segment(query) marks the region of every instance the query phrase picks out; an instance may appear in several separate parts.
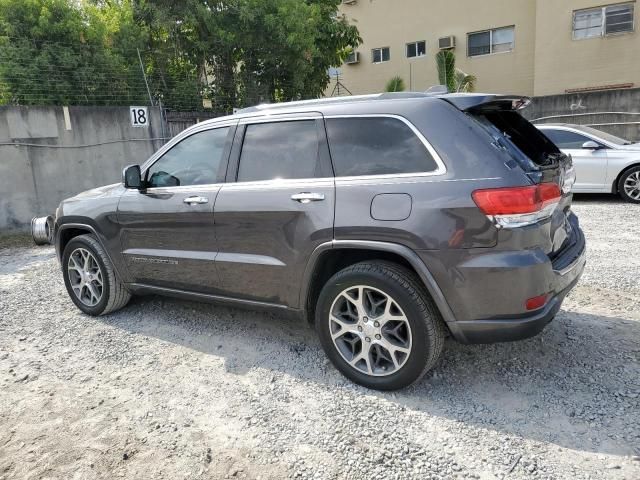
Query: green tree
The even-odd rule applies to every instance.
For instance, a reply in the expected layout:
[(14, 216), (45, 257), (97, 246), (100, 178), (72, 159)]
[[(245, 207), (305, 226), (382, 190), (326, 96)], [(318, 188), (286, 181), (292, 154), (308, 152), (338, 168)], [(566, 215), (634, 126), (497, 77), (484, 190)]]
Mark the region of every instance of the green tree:
[[(321, 96), (329, 81), (328, 67), (340, 65), (347, 50), (358, 45), (361, 41), (356, 28), (337, 15), (338, 0), (230, 0), (220, 1), (187, 0), (180, 2), (161, 0), (148, 0), (141, 8), (141, 17), (149, 24), (154, 48), (168, 47), (179, 54), (184, 68), (192, 68), (201, 82), (203, 95), (210, 97), (218, 111), (226, 112), (233, 108), (261, 102), (272, 102)], [(156, 60), (152, 60), (156, 72), (164, 78), (166, 66), (158, 65)]]
[(461, 70), (456, 68), (455, 63), (455, 54), (450, 50), (441, 50), (436, 55), (436, 61), (439, 80), (441, 85), (445, 85), (450, 92), (472, 92), (475, 88), (475, 84), (477, 80), (475, 76), (467, 74)]
[(72, 103), (117, 104), (148, 103), (148, 96), (138, 57), (139, 50), (152, 97), (175, 109), (200, 109), (204, 98), (210, 98), (217, 112), (225, 113), (234, 108), (256, 103), (320, 97), (329, 82), (328, 67), (340, 65), (346, 53), (361, 42), (357, 29), (338, 14), (339, 0), (142, 0), (0, 0), (0, 102), (23, 104), (68, 104)]
[(456, 69), (455, 78), (456, 92), (473, 92), (475, 89), (475, 84), (477, 80), (475, 76), (467, 74), (460, 69)]
[(122, 26), (126, 24), (127, 15), (123, 7), (129, 3), (123, 1), (114, 8), (102, 8), (84, 3), (80, 4), (63, 0), (0, 0), (0, 80), (4, 85), (4, 91), (0, 98), (6, 102), (21, 104), (63, 104), (78, 103), (111, 104), (114, 100), (132, 103), (139, 101), (143, 92), (130, 84), (132, 59), (113, 45), (123, 45)]
[(399, 76), (393, 76), (387, 83), (385, 87), (385, 92), (401, 92), (405, 90), (405, 83), (403, 79)]
[(456, 92), (455, 75), (455, 54), (450, 50), (440, 50), (436, 55), (436, 59), (438, 75), (440, 85), (445, 85), (450, 92)]

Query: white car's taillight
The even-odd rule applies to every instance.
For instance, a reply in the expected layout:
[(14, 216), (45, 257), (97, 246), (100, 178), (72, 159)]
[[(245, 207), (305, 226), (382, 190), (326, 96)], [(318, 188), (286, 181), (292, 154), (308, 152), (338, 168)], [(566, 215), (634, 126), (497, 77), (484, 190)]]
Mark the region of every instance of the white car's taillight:
[(543, 183), (532, 186), (498, 188), (477, 190), (472, 193), (473, 200), (483, 213), (497, 224), (496, 226), (504, 228), (515, 228), (534, 224), (540, 221), (551, 217), (561, 198), (562, 194), (559, 186), (554, 183)]

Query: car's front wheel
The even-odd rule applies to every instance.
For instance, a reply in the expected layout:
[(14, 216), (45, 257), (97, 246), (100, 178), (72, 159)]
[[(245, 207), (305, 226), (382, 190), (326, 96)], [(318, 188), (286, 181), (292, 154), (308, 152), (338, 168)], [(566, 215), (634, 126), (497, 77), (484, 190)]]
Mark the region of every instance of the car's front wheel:
[(327, 283), (320, 294), (316, 310), (316, 328), (326, 354), (337, 369), (352, 381), (369, 388), (384, 390), (392, 390), (405, 387), (417, 381), (434, 366), (442, 351), (445, 334), (445, 327), (437, 309), (422, 285), (412, 272), (394, 263), (381, 261), (355, 264), (335, 274)]
[(618, 187), (618, 191), (623, 199), (629, 202), (636, 203), (640, 203), (640, 166), (636, 166), (631, 168), (622, 174), (619, 180)]
[(117, 277), (108, 256), (98, 241), (91, 235), (82, 235), (73, 238), (66, 246), (63, 253), (62, 264), (65, 285), (71, 299), (79, 309), (88, 314), (94, 316), (107, 314), (125, 306), (131, 298), (130, 294)]

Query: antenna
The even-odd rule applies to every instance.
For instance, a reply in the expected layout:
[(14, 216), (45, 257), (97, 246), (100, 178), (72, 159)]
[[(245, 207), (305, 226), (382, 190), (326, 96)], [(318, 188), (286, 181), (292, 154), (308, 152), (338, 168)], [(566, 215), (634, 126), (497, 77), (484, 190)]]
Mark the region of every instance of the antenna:
[[(352, 95), (352, 92), (340, 81), (341, 75), (341, 70), (338, 68), (331, 67), (328, 71), (329, 76), (335, 78), (336, 83), (333, 90), (331, 94), (332, 97), (337, 96), (342, 96), (346, 94)], [(344, 90), (345, 94), (341, 91)]]

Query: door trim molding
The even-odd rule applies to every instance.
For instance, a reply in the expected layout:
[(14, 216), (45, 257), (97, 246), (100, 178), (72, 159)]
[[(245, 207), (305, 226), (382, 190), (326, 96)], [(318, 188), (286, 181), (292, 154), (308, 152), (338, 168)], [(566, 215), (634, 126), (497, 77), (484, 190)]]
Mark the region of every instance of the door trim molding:
[(256, 308), (282, 311), (297, 312), (299, 310), (281, 304), (252, 300), (242, 299), (220, 295), (203, 293), (165, 287), (156, 286), (142, 283), (130, 283), (125, 285), (134, 293), (153, 293), (187, 299), (238, 306), (244, 306)]

